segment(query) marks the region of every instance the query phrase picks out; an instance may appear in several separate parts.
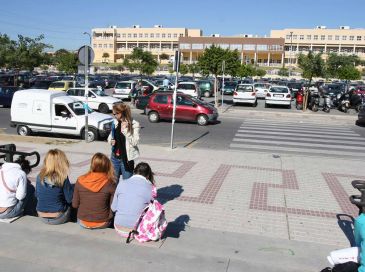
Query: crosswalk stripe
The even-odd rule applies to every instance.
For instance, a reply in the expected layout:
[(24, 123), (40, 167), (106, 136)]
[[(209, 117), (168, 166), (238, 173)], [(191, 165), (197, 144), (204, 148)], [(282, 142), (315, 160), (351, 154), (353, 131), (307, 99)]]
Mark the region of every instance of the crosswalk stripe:
[(264, 125), (268, 124), (279, 125), (279, 126), (284, 125), (292, 125), (296, 126), (300, 125), (307, 126), (318, 126), (330, 128), (341, 128), (344, 126), (342, 125), (334, 124), (330, 126), (325, 123), (307, 122), (302, 121), (292, 122), (286, 122), (274, 121), (270, 119), (264, 120), (259, 120), (247, 119), (245, 120), (244, 120), (243, 124), (257, 124)]
[[(298, 132), (299, 133), (293, 132), (273, 131), (264, 131), (266, 132), (258, 131), (254, 131), (238, 130), (237, 132), (253, 135), (283, 135), (285, 136), (290, 135), (294, 137), (297, 137), (304, 136), (308, 134), (309, 136), (307, 137), (313, 137), (317, 138), (319, 137), (324, 138), (323, 134), (304, 133)], [(355, 139), (353, 140), (365, 139), (359, 135), (355, 135), (357, 134), (350, 136), (346, 136), (346, 139)], [(337, 138), (341, 137), (344, 138), (343, 135), (327, 135), (324, 137), (329, 138)]]
[[(348, 136), (359, 135), (354, 132), (338, 132), (322, 130), (308, 130), (296, 129), (295, 132), (299, 132), (305, 134), (319, 134), (323, 135), (327, 134), (332, 135), (339, 135)], [(293, 130), (291, 129), (272, 128), (256, 127), (240, 127), (240, 130), (245, 129), (243, 130), (250, 131), (259, 131), (263, 133), (266, 131), (271, 132), (269, 131), (286, 132), (293, 132)]]
[[(363, 139), (357, 139), (352, 142), (347, 139), (341, 138), (343, 139), (325, 139), (322, 137), (314, 138), (316, 137), (290, 137), (278, 135), (264, 135), (260, 134), (252, 135), (237, 133), (236, 132), (235, 137), (249, 138), (256, 139), (272, 139), (276, 140), (295, 141), (293, 142), (300, 143), (301, 141), (308, 142), (318, 142), (316, 143), (323, 142), (324, 144), (329, 143), (340, 144), (345, 145), (349, 145), (349, 142), (351, 145), (358, 146), (364, 146), (365, 148), (365, 140), (360, 143), (358, 141)], [(364, 145), (361, 144), (364, 143)]]
[(311, 149), (311, 150), (299, 148), (286, 148), (274, 146), (266, 146), (265, 148), (261, 148), (255, 147), (251, 145), (239, 144), (235, 143), (231, 143), (230, 145), (230, 149), (233, 150), (243, 150), (261, 152), (276, 152), (281, 153), (279, 152), (291, 154), (308, 155), (327, 156), (331, 157), (336, 156), (340, 157), (361, 158), (361, 159), (365, 158), (365, 155), (360, 155), (363, 153), (356, 153), (345, 151), (320, 150), (316, 149)]
[(269, 140), (263, 140), (247, 139), (235, 138), (234, 137), (233, 142), (239, 142), (251, 144), (270, 144), (271, 147), (274, 144), (278, 146), (288, 147), (293, 146), (293, 147), (312, 148), (325, 148), (341, 150), (354, 150), (360, 152), (361, 152), (365, 151), (365, 147), (355, 146), (347, 146), (344, 148), (340, 147), (336, 147), (336, 146), (318, 143), (303, 143), (299, 142), (297, 143)]
[(348, 127), (343, 127), (335, 128), (331, 127), (313, 126), (302, 126), (301, 124), (291, 125), (283, 125), (265, 124), (248, 123), (244, 123), (240, 126), (243, 127), (259, 127), (276, 128), (278, 127), (283, 128), (302, 129), (314, 129), (321, 130), (325, 129), (326, 130), (337, 131), (342, 132), (340, 131), (346, 132), (350, 131)]

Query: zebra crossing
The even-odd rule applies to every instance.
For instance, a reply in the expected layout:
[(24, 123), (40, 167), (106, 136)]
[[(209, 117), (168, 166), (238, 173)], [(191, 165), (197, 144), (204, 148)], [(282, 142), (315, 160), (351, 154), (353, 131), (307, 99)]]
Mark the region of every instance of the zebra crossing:
[(348, 126), (323, 124), (304, 122), (282, 121), (276, 121), (257, 119), (246, 119), (237, 131), (230, 145), (230, 150), (241, 150), (261, 152), (270, 152), (278, 154), (296, 154), (314, 156), (339, 157), (348, 157), (365, 159), (365, 138), (354, 131)]

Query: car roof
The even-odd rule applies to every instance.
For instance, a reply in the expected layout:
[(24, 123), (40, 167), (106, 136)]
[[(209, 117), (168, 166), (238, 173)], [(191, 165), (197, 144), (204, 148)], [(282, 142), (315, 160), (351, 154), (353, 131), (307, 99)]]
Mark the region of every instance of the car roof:
[(177, 83), (180, 84), (195, 84), (193, 85), (197, 84), (197, 83), (193, 81), (184, 81)]

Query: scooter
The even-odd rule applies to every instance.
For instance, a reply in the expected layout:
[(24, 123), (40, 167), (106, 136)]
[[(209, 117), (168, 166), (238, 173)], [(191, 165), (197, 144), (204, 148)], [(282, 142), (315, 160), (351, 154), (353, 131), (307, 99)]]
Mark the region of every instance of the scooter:
[(319, 96), (318, 92), (313, 91), (309, 91), (308, 104), (308, 108), (315, 112), (317, 112), (319, 108)]
[(298, 110), (302, 110), (303, 108), (303, 92), (304, 91), (300, 90), (296, 93), (296, 109)]

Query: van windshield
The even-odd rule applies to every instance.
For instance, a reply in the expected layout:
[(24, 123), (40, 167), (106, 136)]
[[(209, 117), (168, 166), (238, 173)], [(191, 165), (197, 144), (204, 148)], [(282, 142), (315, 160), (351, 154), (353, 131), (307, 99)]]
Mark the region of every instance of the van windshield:
[[(85, 106), (87, 105), (80, 101), (75, 101), (77, 102), (69, 103), (68, 105), (73, 112), (77, 115), (84, 115), (85, 113)], [(88, 107), (88, 112), (89, 114), (93, 112), (93, 110), (92, 109)]]
[(131, 83), (125, 82), (120, 82), (116, 84), (115, 88), (122, 89), (131, 89)]

